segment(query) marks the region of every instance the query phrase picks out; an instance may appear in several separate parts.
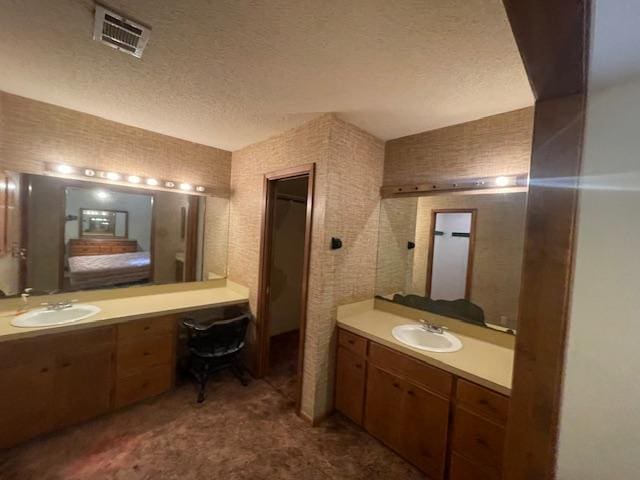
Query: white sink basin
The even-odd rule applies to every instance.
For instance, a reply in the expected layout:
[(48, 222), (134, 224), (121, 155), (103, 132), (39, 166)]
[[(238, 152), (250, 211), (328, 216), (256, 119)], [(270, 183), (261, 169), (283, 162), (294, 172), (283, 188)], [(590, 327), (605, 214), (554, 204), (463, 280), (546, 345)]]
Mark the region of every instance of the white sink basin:
[(61, 325), (76, 322), (90, 317), (101, 311), (99, 307), (87, 304), (74, 304), (68, 308), (57, 310), (49, 310), (45, 308), (40, 308), (29, 311), (14, 318), (11, 322), (12, 325), (18, 327), (43, 327)]
[(395, 339), (409, 346), (422, 350), (442, 353), (459, 351), (462, 347), (462, 342), (455, 336), (445, 331), (441, 333), (437, 333), (426, 330), (422, 325), (414, 324), (409, 324), (405, 325), (400, 325), (393, 328), (392, 334)]

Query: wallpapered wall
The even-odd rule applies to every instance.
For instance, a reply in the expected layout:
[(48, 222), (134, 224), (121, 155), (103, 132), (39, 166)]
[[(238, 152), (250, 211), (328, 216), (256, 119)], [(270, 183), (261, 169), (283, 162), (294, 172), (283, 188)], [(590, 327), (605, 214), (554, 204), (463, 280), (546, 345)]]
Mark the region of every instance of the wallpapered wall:
[[(302, 412), (315, 419), (332, 407), (334, 330), (336, 305), (373, 297), (374, 291), (379, 199), (384, 156), (384, 142), (328, 113), (293, 130), (233, 153), (231, 188), (229, 251), (229, 279), (250, 287), (252, 309), (256, 309), (259, 266), (259, 241), (262, 218), (263, 174), (276, 170), (315, 162), (316, 170), (308, 303), (302, 403)], [(331, 236), (341, 237), (345, 246), (340, 250), (329, 250)], [(255, 329), (250, 340), (255, 344)]]
[(384, 186), (407, 185), (442, 180), (528, 173), (531, 155), (531, 143), (533, 127), (533, 107), (521, 109), (465, 123), (387, 141), (385, 148)]
[(110, 121), (94, 116), (2, 92), (0, 92), (0, 167), (17, 172), (42, 174), (45, 162), (57, 162), (71, 165), (118, 171), (149, 177), (170, 179), (197, 184), (206, 184), (216, 188), (214, 194), (227, 195), (228, 191), (231, 164), (231, 152), (178, 139)]

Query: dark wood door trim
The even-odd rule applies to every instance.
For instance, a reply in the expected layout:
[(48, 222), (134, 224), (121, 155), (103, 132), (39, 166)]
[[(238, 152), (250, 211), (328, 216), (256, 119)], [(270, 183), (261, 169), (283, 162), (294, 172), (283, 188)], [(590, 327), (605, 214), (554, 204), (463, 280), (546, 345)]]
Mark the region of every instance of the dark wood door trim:
[(433, 260), (435, 241), (435, 231), (436, 215), (439, 213), (471, 213), (472, 217), (471, 221), (467, 267), (465, 287), (465, 299), (470, 301), (473, 270), (473, 265), (475, 244), (476, 232), (477, 212), (477, 208), (461, 209), (431, 209), (431, 219), (427, 260), (427, 269), (425, 293), (427, 297), (431, 296), (433, 265)]
[[(586, 105), (587, 66), (590, 13), (590, 2), (586, 0), (561, 1), (553, 0), (504, 0), (508, 16), (536, 98), (530, 179), (526, 219), (523, 267), (512, 391), (507, 429), (504, 475), (505, 480), (555, 479), (559, 417), (573, 269), (576, 218), (578, 203), (578, 177), (580, 173)], [(557, 179), (562, 179), (562, 187), (558, 188)]]
[(186, 229), (186, 238), (185, 242), (186, 246), (185, 250), (184, 281), (187, 282), (192, 282), (196, 280), (198, 249), (198, 229), (199, 207), (199, 197), (191, 195), (188, 198), (187, 220)]
[(308, 285), (310, 266), (314, 191), (315, 177), (315, 163), (280, 170), (265, 174), (263, 182), (263, 194), (261, 240), (259, 282), (257, 305), (257, 347), (256, 373), (258, 377), (262, 377), (267, 373), (269, 357), (269, 330), (268, 301), (269, 295), (268, 289), (270, 274), (272, 214), (275, 201), (275, 182), (280, 180), (306, 176), (308, 180), (305, 225), (305, 235), (301, 297), (298, 372), (298, 393), (296, 401), (296, 411), (300, 412), (303, 377), (305, 337), (307, 317)]

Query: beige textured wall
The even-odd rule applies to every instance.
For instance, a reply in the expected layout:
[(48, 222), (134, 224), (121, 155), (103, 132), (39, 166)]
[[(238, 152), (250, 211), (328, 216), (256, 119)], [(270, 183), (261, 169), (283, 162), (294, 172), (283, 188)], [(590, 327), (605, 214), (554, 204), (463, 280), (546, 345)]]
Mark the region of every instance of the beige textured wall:
[(231, 152), (226, 151), (135, 128), (90, 115), (21, 97), (0, 91), (0, 166), (11, 171), (42, 174), (45, 162), (58, 162), (72, 165), (119, 171), (145, 176), (170, 179), (215, 187), (215, 194), (227, 195), (230, 175)]
[(414, 260), (414, 256), (421, 253), (414, 249), (409, 250), (407, 244), (410, 240), (415, 242), (418, 197), (402, 197), (382, 200), (380, 207), (380, 219), (376, 276), (376, 295), (386, 295), (407, 291), (412, 282)]
[[(370, 298), (374, 292), (379, 200), (378, 190), (381, 184), (384, 155), (383, 142), (328, 113), (300, 127), (233, 153), (231, 177), (230, 229), (229, 238), (229, 278), (250, 288), (252, 309), (256, 309), (259, 266), (259, 241), (262, 218), (263, 173), (298, 165), (316, 162), (312, 244), (302, 402), (303, 414), (316, 418), (331, 409), (335, 315), (336, 304)], [(331, 235), (343, 238), (343, 250), (331, 251), (329, 247)], [(255, 343), (254, 335), (250, 340)]]
[[(485, 320), (498, 325), (501, 315), (508, 317), (507, 326), (516, 328), (521, 276), (526, 202), (526, 193), (520, 193), (455, 195), (438, 195), (409, 198), (385, 199), (382, 203), (382, 212), (393, 212), (399, 224), (404, 219), (410, 223), (409, 215), (414, 215), (415, 237), (416, 247), (413, 254), (413, 261), (407, 268), (411, 275), (406, 275), (408, 282), (401, 288), (396, 288), (401, 277), (399, 270), (407, 265), (406, 240), (396, 238), (392, 233), (401, 231), (396, 224), (381, 224), (379, 247), (378, 275), (376, 293), (382, 296), (398, 291), (420, 295), (425, 294), (432, 210), (454, 208), (477, 209), (475, 242), (471, 291), (471, 301), (482, 307), (485, 313)], [(411, 238), (414, 232), (403, 232)], [(398, 271), (394, 271), (391, 264), (395, 264)], [(404, 245), (405, 251), (401, 251), (400, 244)]]
[(203, 277), (206, 281), (212, 274), (215, 278), (226, 277), (227, 273), (227, 248), (229, 229), (229, 199), (218, 197), (207, 197), (205, 207), (204, 234), (203, 261)]
[(530, 163), (533, 122), (533, 108), (529, 107), (477, 120), (391, 140), (386, 143), (385, 152), (384, 186), (405, 185), (460, 178), (528, 173)]

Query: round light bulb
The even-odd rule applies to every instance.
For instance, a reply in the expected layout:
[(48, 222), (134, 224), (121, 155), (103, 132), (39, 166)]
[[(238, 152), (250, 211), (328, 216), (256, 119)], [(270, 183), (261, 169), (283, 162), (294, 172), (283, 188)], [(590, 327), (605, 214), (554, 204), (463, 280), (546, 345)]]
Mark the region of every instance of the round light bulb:
[(510, 181), (508, 177), (504, 176), (500, 176), (496, 178), (495, 182), (496, 186), (500, 187), (504, 187), (508, 185)]
[(74, 173), (74, 168), (70, 166), (66, 165), (58, 165), (57, 168), (58, 172), (64, 174), (70, 174)]

